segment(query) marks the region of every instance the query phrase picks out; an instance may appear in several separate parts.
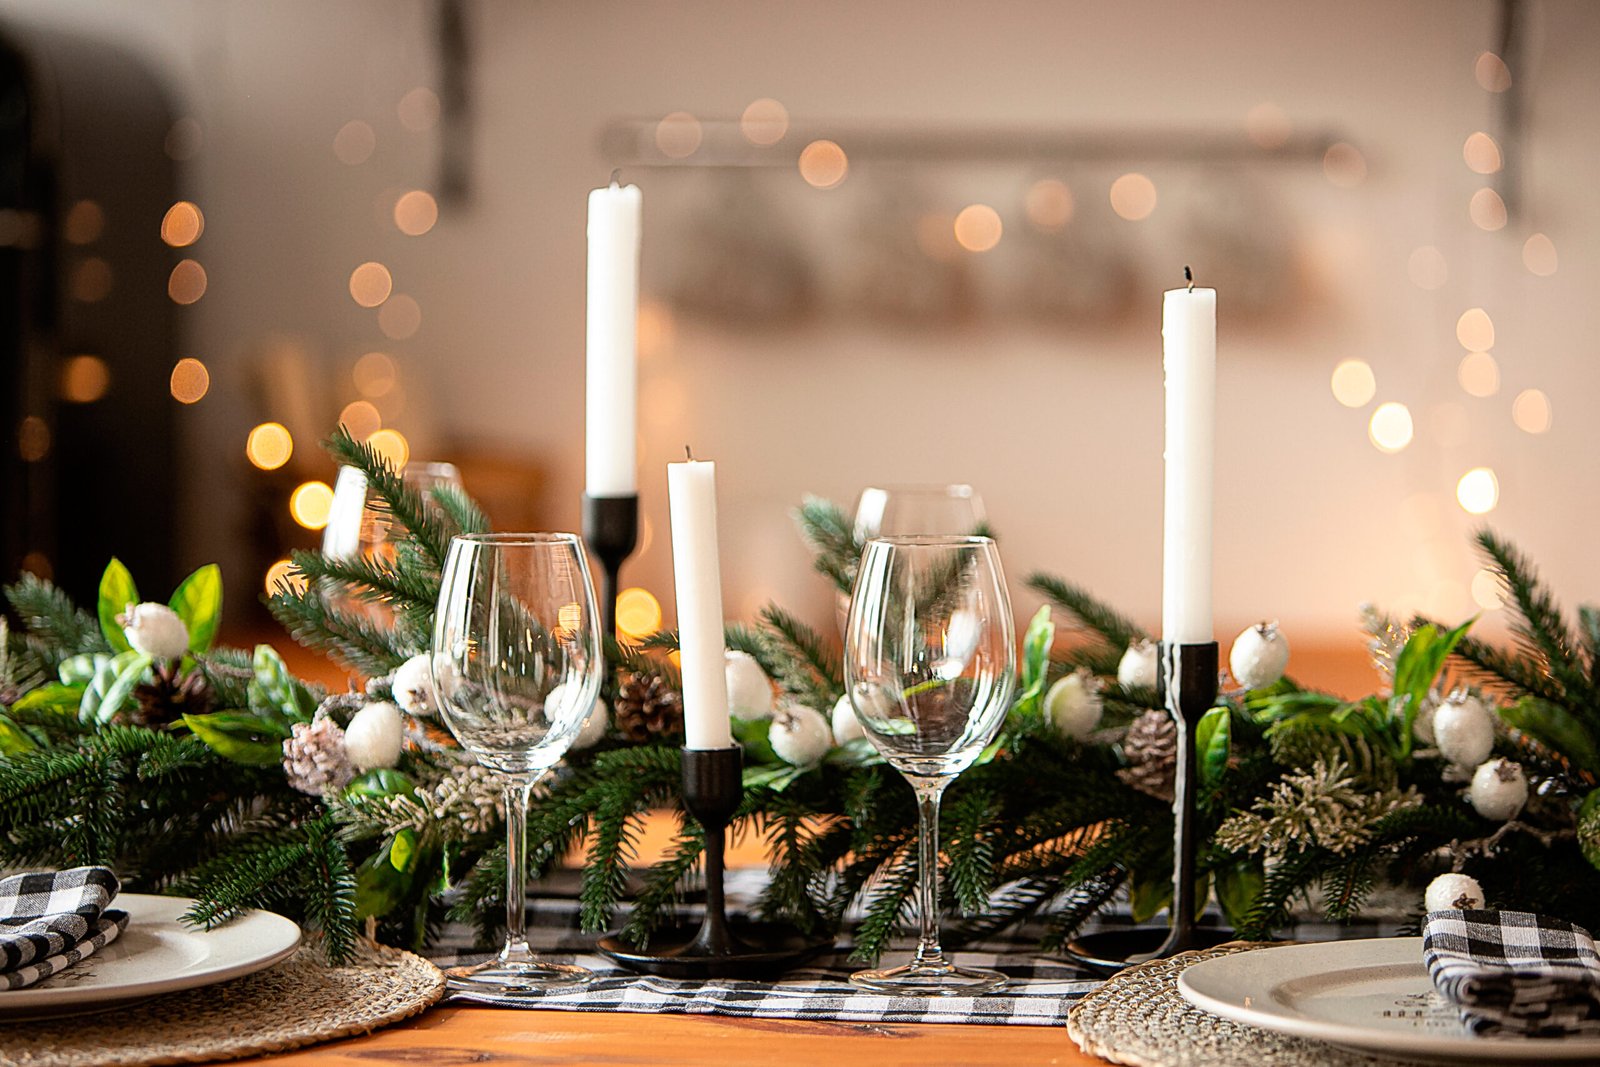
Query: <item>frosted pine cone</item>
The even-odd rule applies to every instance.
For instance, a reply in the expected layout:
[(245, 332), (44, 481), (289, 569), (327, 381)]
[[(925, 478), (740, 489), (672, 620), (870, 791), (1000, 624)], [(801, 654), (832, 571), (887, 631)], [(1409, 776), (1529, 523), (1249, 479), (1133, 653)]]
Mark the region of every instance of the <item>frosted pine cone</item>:
[(453, 818), (459, 821), (467, 834), (481, 834), (491, 832), (504, 821), (504, 783), (477, 764), (460, 764), (452, 767), (450, 776), (441, 780), (429, 791), (433, 818), (437, 820)]
[(1174, 800), (1177, 737), (1175, 724), (1165, 711), (1151, 710), (1144, 713), (1132, 723), (1122, 745), (1128, 766), (1115, 772), (1121, 780), (1136, 790), (1168, 802)]
[(344, 730), (328, 716), (318, 714), (311, 723), (297, 723), (292, 726), (292, 737), (283, 742), (283, 766), (288, 784), (297, 790), (315, 796), (322, 796), (342, 790), (353, 779), (354, 771), (346, 757)]

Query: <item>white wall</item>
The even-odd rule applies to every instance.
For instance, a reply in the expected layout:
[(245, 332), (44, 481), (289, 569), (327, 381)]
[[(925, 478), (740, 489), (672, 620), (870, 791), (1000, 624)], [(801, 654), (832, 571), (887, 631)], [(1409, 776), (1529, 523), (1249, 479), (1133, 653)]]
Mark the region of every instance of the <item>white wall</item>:
[[(161, 63), (207, 133), (192, 189), (208, 220), (197, 251), (212, 288), (191, 312), (193, 349), (214, 369), (214, 393), (192, 412), (194, 555), (229, 559), (233, 537), (219, 492), (242, 475), (242, 436), (256, 417), (244, 362), (269, 334), (297, 334), (332, 368), (374, 346), (393, 350), (407, 369), (422, 440), (495, 440), (548, 465), (559, 524), (575, 528), (582, 483), (583, 194), (607, 175), (596, 137), (607, 120), (684, 111), (733, 118), (755, 97), (774, 96), (798, 119), (883, 123), (1238, 129), (1251, 106), (1274, 101), (1302, 128), (1337, 127), (1366, 154), (1371, 176), (1355, 190), (1330, 186), (1313, 165), (1280, 179), (1302, 219), (1296, 254), (1317, 285), (1290, 325), (1243, 327), (1222, 310), (1216, 591), (1223, 628), (1274, 615), (1299, 632), (1345, 632), (1359, 600), (1465, 616), (1474, 564), (1453, 486), (1468, 467), (1493, 466), (1502, 501), (1489, 520), (1535, 555), (1568, 601), (1600, 598), (1600, 566), (1591, 545), (1600, 425), (1588, 409), (1600, 396), (1599, 307), (1600, 7), (1573, 2), (1531, 4), (1525, 185), (1526, 215), (1496, 234), (1468, 222), (1467, 197), (1485, 182), (1462, 165), (1461, 144), (1472, 130), (1493, 129), (1495, 100), (1473, 81), (1473, 59), (1493, 42), (1495, 4), (1380, 0), (1313, 5), (1258, 2), (1089, 4), (872, 2), (484, 3), (473, 6), (476, 201), (420, 239), (399, 236), (373, 205), (385, 190), (428, 185), (436, 136), (402, 130), (393, 104), (410, 87), (436, 81), (430, 6), (412, 2), (11, 0), (27, 17), (114, 35)], [(1143, 330), (1070, 332), (993, 321), (952, 333), (894, 331), (842, 321), (784, 333), (736, 333), (678, 320), (671, 344), (643, 365), (642, 486), (649, 523), (665, 533), (665, 464), (688, 441), (719, 464), (728, 609), (743, 615), (771, 596), (825, 621), (830, 606), (785, 513), (808, 490), (847, 502), (865, 483), (969, 480), (983, 493), (1014, 579), (1043, 568), (1083, 581), (1154, 626), (1159, 605), (1160, 485), (1159, 294), (1152, 289)], [(1403, 400), (1417, 417), (1417, 441), (1396, 456), (1368, 444), (1363, 411), (1338, 406), (1327, 387), (1333, 364), (1352, 355), (1373, 363), (1381, 400)], [(416, 338), (390, 345), (344, 291), (349, 270), (367, 258), (383, 260), (425, 313)], [(1493, 314), (1503, 385), (1496, 398), (1472, 399), (1455, 385), (1457, 315), (1476, 305)], [(674, 256), (646, 174), (645, 291), (668, 275)], [(1512, 427), (1510, 398), (1532, 385), (1553, 397), (1554, 429), (1533, 437)], [(334, 160), (332, 136), (352, 117), (375, 126), (379, 150), (358, 168)], [(1426, 243), (1447, 253), (1451, 278), (1442, 290), (1424, 293), (1407, 279), (1407, 256)], [(658, 534), (626, 575), (671, 602), (668, 543)], [(1539, 279), (1521, 266), (1522, 240), (1537, 229), (1556, 241), (1560, 271)], [(1464, 444), (1440, 443), (1440, 404), (1460, 405), (1471, 430)], [(1161, 187), (1174, 204), (1195, 175), (1174, 168)], [(1110, 221), (1130, 241), (1149, 241), (1151, 224)], [(1078, 189), (1080, 208), (1105, 213), (1103, 189)], [(934, 428), (908, 411), (946, 411)], [(1187, 248), (1156, 249), (1181, 264)]]

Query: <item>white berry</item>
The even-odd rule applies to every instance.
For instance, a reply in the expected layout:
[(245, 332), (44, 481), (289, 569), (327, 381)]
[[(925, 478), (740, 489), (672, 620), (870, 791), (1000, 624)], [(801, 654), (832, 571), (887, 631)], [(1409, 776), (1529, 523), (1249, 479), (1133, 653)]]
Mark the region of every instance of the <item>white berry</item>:
[(1520, 764), (1508, 759), (1500, 758), (1483, 762), (1474, 772), (1469, 792), (1469, 799), (1474, 809), (1486, 819), (1504, 822), (1518, 814), (1528, 799), (1529, 789), (1526, 777)]
[(166, 605), (151, 602), (127, 606), (123, 614), (117, 616), (117, 621), (123, 626), (125, 635), (132, 648), (155, 659), (170, 660), (181, 658), (188, 651), (189, 635), (186, 624), (176, 611)]
[(1427, 745), (1432, 745), (1436, 742), (1435, 727), (1435, 717), (1441, 702), (1431, 692), (1422, 702), (1412, 724), (1412, 731), (1415, 739)]
[(609, 726), (610, 715), (606, 702), (601, 699), (596, 699), (577, 736), (571, 744), (571, 750), (582, 750), (593, 746), (604, 737)]
[(744, 719), (763, 719), (772, 716), (774, 702), (771, 682), (757, 661), (747, 653), (730, 650), (725, 653), (725, 673), (729, 713)]
[(1432, 726), (1435, 742), (1442, 755), (1453, 764), (1463, 767), (1476, 767), (1489, 757), (1494, 745), (1494, 717), (1482, 700), (1463, 689), (1456, 689), (1434, 712)]
[(1157, 685), (1158, 649), (1154, 642), (1147, 639), (1141, 639), (1129, 645), (1120, 660), (1117, 671), (1118, 684), (1127, 689), (1137, 688), (1154, 689)]
[(850, 697), (846, 694), (840, 697), (831, 711), (831, 728), (835, 743), (841, 746), (853, 740), (864, 738), (867, 734), (855, 713)]
[(399, 708), (388, 702), (374, 702), (364, 706), (355, 714), (345, 732), (344, 742), (346, 755), (353, 767), (359, 771), (393, 767), (398, 761), (402, 747), (403, 725)]
[(1271, 685), (1282, 677), (1289, 661), (1290, 651), (1287, 639), (1281, 634), (1276, 621), (1259, 623), (1244, 630), (1235, 640), (1232, 646), (1229, 659), (1230, 670), (1235, 680), (1247, 690), (1261, 689)]
[(1057, 680), (1047, 691), (1044, 701), (1044, 715), (1057, 731), (1065, 736), (1080, 740), (1087, 739), (1099, 725), (1103, 711), (1103, 701), (1100, 695), (1100, 681), (1086, 668), (1081, 668)]
[(821, 761), (833, 745), (833, 732), (828, 720), (819, 711), (800, 704), (788, 703), (777, 711), (769, 728), (768, 739), (779, 758), (796, 767), (810, 767)]
[(395, 671), (390, 686), (396, 703), (409, 714), (420, 717), (427, 717), (436, 714), (438, 704), (431, 674), (431, 656), (427, 653), (421, 653), (410, 658)]
[(1456, 910), (1469, 910), (1482, 909), (1485, 905), (1485, 898), (1481, 885), (1471, 876), (1458, 873), (1444, 873), (1431, 880), (1425, 892), (1425, 909), (1429, 912)]

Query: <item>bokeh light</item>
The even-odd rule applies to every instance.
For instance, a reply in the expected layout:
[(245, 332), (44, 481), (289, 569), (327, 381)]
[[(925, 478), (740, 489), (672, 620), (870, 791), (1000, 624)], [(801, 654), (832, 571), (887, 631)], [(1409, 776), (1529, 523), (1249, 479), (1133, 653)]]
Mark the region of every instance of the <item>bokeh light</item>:
[(1345, 142), (1336, 142), (1326, 150), (1323, 160), (1323, 167), (1326, 179), (1333, 184), (1342, 188), (1353, 188), (1363, 183), (1367, 177), (1368, 169), (1366, 161), (1359, 149)]
[(168, 295), (175, 303), (186, 306), (193, 304), (202, 298), (208, 288), (208, 279), (204, 268), (194, 259), (183, 259), (173, 268), (168, 280)]
[(301, 483), (291, 494), (289, 504), (290, 514), (296, 523), (308, 529), (319, 530), (327, 525), (333, 501), (333, 489), (324, 482), (314, 480)]
[(819, 189), (831, 189), (843, 182), (848, 174), (848, 159), (843, 149), (835, 141), (820, 139), (810, 143), (801, 151), (798, 162), (799, 173), (807, 183)]
[(1334, 396), (1339, 403), (1350, 408), (1362, 407), (1372, 400), (1376, 390), (1375, 375), (1370, 365), (1361, 359), (1348, 359), (1341, 362), (1335, 367), (1331, 377), (1331, 388)]
[(404, 234), (411, 236), (420, 236), (429, 232), (437, 223), (439, 212), (436, 199), (428, 192), (421, 190), (412, 190), (401, 195), (396, 202), (393, 211), (394, 224)]
[(1025, 197), (1025, 211), (1030, 222), (1041, 231), (1050, 232), (1060, 231), (1070, 222), (1074, 212), (1074, 199), (1070, 189), (1065, 182), (1054, 178), (1047, 178), (1034, 182), (1029, 188)]
[(105, 299), (113, 288), (114, 278), (111, 266), (105, 259), (98, 257), (89, 257), (78, 263), (69, 274), (68, 288), (73, 299), (83, 303), (97, 303)]
[(1472, 308), (1462, 313), (1457, 322), (1456, 335), (1461, 346), (1469, 351), (1489, 351), (1495, 346), (1495, 332), (1492, 320), (1483, 308)]
[(415, 335), (420, 328), (422, 321), (422, 312), (420, 306), (414, 298), (404, 293), (391, 296), (379, 311), (378, 318), (379, 328), (384, 335), (392, 340), (406, 340)]
[(1496, 141), (1486, 132), (1479, 131), (1468, 135), (1463, 146), (1463, 158), (1469, 169), (1476, 173), (1486, 175), (1498, 172), (1503, 164), (1501, 151)]
[(1498, 479), (1492, 469), (1484, 467), (1468, 470), (1458, 481), (1456, 493), (1457, 500), (1461, 507), (1470, 514), (1481, 515), (1492, 511), (1498, 505), (1499, 493)]
[(1446, 284), (1449, 274), (1448, 263), (1442, 251), (1435, 246), (1425, 245), (1413, 250), (1408, 260), (1408, 274), (1412, 282), (1420, 288), (1431, 291), (1438, 290)]
[(1503, 200), (1495, 190), (1488, 188), (1482, 188), (1473, 193), (1469, 203), (1469, 215), (1475, 225), (1484, 230), (1492, 232), (1504, 228), (1508, 220), (1508, 213)]
[(632, 587), (623, 590), (618, 594), (615, 607), (617, 629), (623, 637), (637, 640), (645, 638), (659, 631), (663, 620), (662, 608), (656, 597), (644, 588)]
[(398, 379), (398, 369), (392, 357), (382, 351), (373, 351), (365, 354), (356, 361), (352, 369), (352, 380), (358, 392), (367, 397), (381, 397), (393, 391)]
[(1500, 374), (1497, 362), (1489, 352), (1468, 352), (1459, 362), (1457, 372), (1458, 382), (1463, 390), (1473, 396), (1483, 398), (1493, 396), (1500, 388)]
[(1474, 600), (1481, 608), (1490, 611), (1499, 610), (1503, 605), (1503, 583), (1499, 576), (1490, 570), (1479, 568), (1471, 582), (1471, 593)]
[(1486, 51), (1478, 55), (1474, 68), (1475, 79), (1484, 90), (1497, 93), (1506, 91), (1512, 84), (1511, 72), (1500, 55)]
[(1401, 451), (1411, 443), (1414, 435), (1414, 425), (1410, 410), (1402, 403), (1390, 401), (1379, 405), (1374, 411), (1369, 421), (1369, 438), (1374, 446), (1382, 452), (1391, 454)]
[(105, 228), (106, 219), (104, 211), (95, 200), (83, 199), (73, 204), (63, 219), (62, 228), (63, 235), (69, 243), (77, 245), (88, 245), (99, 239)]
[(348, 284), (349, 291), (352, 298), (358, 305), (368, 308), (378, 307), (388, 299), (393, 289), (393, 279), (388, 269), (382, 264), (372, 260), (361, 264), (352, 271)]
[(403, 468), (409, 459), (410, 453), (409, 441), (399, 431), (391, 428), (385, 428), (377, 431), (368, 438), (366, 443), (397, 470)]
[(405, 128), (414, 132), (422, 132), (433, 127), (437, 123), (441, 113), (441, 101), (432, 89), (420, 86), (410, 90), (401, 97), (397, 105), (397, 115), (401, 123)]
[(344, 426), (355, 439), (366, 440), (382, 426), (381, 412), (370, 401), (358, 400), (346, 405), (341, 411), (338, 417), (338, 423)]
[(293, 455), (293, 437), (285, 426), (277, 422), (267, 422), (255, 426), (247, 436), (246, 451), (247, 459), (256, 467), (263, 470), (275, 470), (285, 465)]
[(958, 213), (953, 224), (954, 235), (961, 247), (971, 252), (985, 252), (994, 248), (1002, 238), (1003, 226), (998, 213), (990, 206), (980, 203), (967, 206)]
[(702, 125), (695, 116), (684, 110), (667, 114), (658, 124), (655, 131), (655, 141), (660, 151), (669, 158), (682, 159), (693, 155), (701, 145), (703, 138)]
[(23, 418), (19, 424), (17, 434), (18, 453), (24, 462), (37, 462), (44, 459), (49, 453), (52, 442), (52, 435), (48, 424), (41, 417), (29, 415)]
[(62, 364), (59, 387), (60, 397), (67, 402), (84, 404), (99, 401), (109, 389), (111, 378), (109, 367), (99, 356), (85, 354), (71, 357)]
[(1109, 193), (1110, 203), (1115, 213), (1124, 220), (1139, 221), (1148, 218), (1157, 206), (1157, 190), (1151, 179), (1140, 173), (1132, 172), (1121, 175), (1113, 181)]
[(173, 398), (184, 404), (195, 404), (206, 396), (210, 385), (210, 374), (204, 363), (198, 359), (186, 357), (177, 361), (172, 370), (169, 381), (169, 389)]
[(753, 101), (745, 108), (740, 121), (741, 134), (751, 143), (760, 146), (768, 146), (778, 143), (787, 133), (790, 121), (788, 111), (779, 101), (769, 98), (761, 98)]
[(287, 592), (295, 594), (304, 593), (308, 584), (306, 579), (289, 559), (280, 559), (267, 568), (264, 583), (265, 592), (269, 595), (281, 592)]
[(376, 146), (376, 135), (371, 126), (362, 120), (351, 120), (343, 125), (334, 137), (333, 150), (336, 157), (341, 163), (354, 166), (366, 162), (372, 155)]
[(1524, 244), (1522, 255), (1524, 266), (1532, 273), (1539, 276), (1549, 276), (1555, 274), (1558, 268), (1558, 258), (1556, 249), (1550, 237), (1543, 233), (1533, 233)]
[(1520, 392), (1513, 402), (1512, 409), (1513, 421), (1518, 428), (1530, 434), (1542, 434), (1550, 429), (1553, 421), (1551, 404), (1547, 395), (1539, 389), (1531, 388)]
[(186, 247), (195, 243), (202, 235), (204, 228), (204, 217), (198, 206), (189, 201), (178, 201), (168, 209), (161, 223), (160, 234), (163, 241), (171, 247)]

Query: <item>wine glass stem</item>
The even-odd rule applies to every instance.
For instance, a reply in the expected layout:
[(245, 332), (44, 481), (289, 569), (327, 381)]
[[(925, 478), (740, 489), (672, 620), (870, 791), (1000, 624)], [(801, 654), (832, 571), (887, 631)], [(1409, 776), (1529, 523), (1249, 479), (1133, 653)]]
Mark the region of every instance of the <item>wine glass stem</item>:
[(527, 808), (533, 787), (537, 779), (537, 775), (519, 775), (508, 777), (505, 794), (507, 838), (506, 889), (506, 943), (501, 955), (506, 958), (531, 956), (531, 950), (526, 937), (527, 841)]
[(938, 861), (939, 857), (939, 822), (941, 797), (950, 780), (941, 777), (913, 780), (913, 787), (916, 793), (919, 815), (919, 887), (921, 932), (914, 965), (940, 967), (947, 966), (939, 939), (940, 906)]

